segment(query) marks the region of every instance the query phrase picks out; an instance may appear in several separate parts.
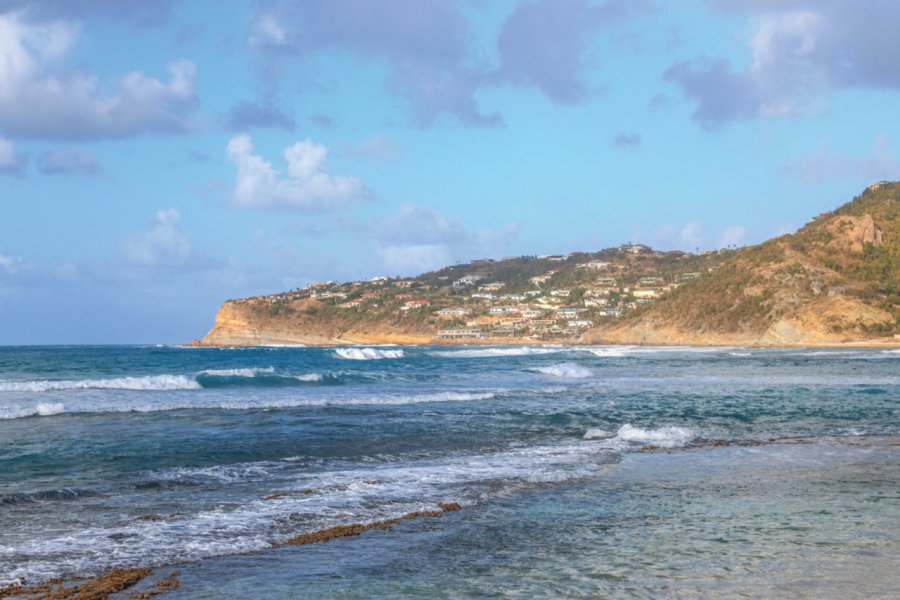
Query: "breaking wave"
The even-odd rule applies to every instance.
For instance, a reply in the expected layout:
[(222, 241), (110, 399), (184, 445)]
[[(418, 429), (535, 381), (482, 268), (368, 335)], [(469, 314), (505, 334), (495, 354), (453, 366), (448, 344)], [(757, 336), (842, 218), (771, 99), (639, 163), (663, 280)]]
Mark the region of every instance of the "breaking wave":
[(390, 349), (390, 350), (365, 347), (363, 348), (349, 347), (347, 348), (335, 348), (335, 354), (340, 358), (354, 360), (368, 360), (379, 359), (400, 358), (404, 358), (404, 351), (399, 349)]
[(537, 367), (529, 370), (557, 377), (566, 378), (587, 378), (593, 375), (592, 371), (578, 364), (569, 362), (542, 367)]
[(59, 414), (65, 411), (64, 403), (46, 403), (40, 402), (32, 406), (18, 407), (6, 407), (0, 408), (0, 420), (5, 420), (23, 418), (35, 416), (50, 416)]
[(568, 350), (568, 348), (540, 346), (536, 347), (530, 346), (522, 347), (507, 347), (470, 349), (446, 351), (438, 351), (430, 353), (433, 356), (453, 358), (470, 358), (522, 356), (538, 355), (562, 352)]
[(647, 444), (668, 448), (682, 447), (692, 440), (695, 436), (691, 430), (675, 426), (667, 426), (656, 429), (647, 429), (635, 427), (629, 424), (624, 424), (619, 429), (613, 441)]
[(145, 413), (180, 410), (260, 410), (285, 409), (305, 407), (386, 406), (441, 402), (458, 402), (488, 400), (495, 397), (494, 392), (439, 392), (429, 394), (407, 395), (375, 395), (335, 397), (287, 397), (279, 399), (264, 396), (257, 399), (223, 400), (219, 397), (191, 396), (190, 400), (178, 402), (164, 401), (138, 402), (118, 399), (114, 405), (102, 399), (77, 400), (62, 404), (39, 403), (35, 405), (4, 407), (0, 408), (0, 420), (6, 420), (37, 416), (48, 416), (66, 413)]
[(11, 381), (0, 381), (0, 391), (15, 392), (39, 392), (69, 390), (107, 389), (112, 390), (155, 390), (168, 391), (201, 389), (201, 385), (195, 379), (181, 375), (156, 375), (152, 376), (127, 377), (103, 379), (63, 380)]
[(615, 436), (600, 428), (589, 428), (582, 437), (587, 440), (598, 439), (604, 439), (604, 446), (617, 450), (625, 450), (634, 445), (651, 445), (666, 448), (674, 448), (683, 447), (697, 437), (690, 429), (674, 426), (666, 426), (656, 429), (647, 429), (635, 427), (630, 424), (624, 424), (618, 430)]
[(223, 369), (209, 369), (202, 371), (202, 374), (213, 376), (228, 377), (254, 377), (259, 374), (264, 373), (274, 373), (274, 367), (268, 367), (266, 368), (245, 368)]

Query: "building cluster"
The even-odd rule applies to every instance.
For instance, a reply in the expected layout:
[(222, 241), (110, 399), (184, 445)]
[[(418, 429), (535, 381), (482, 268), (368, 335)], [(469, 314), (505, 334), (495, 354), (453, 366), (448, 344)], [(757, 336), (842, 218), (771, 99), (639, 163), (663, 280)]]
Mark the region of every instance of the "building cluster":
[[(635, 268), (636, 256), (664, 256), (646, 246), (628, 244), (615, 251), (623, 260), (600, 260), (595, 256), (582, 253), (536, 257), (511, 257), (503, 260), (538, 260), (537, 265), (546, 264), (546, 270), (535, 274), (533, 266), (525, 277), (500, 279), (491, 267), (495, 261), (484, 259), (417, 278), (376, 277), (368, 281), (347, 283), (321, 282), (279, 294), (259, 298), (273, 304), (314, 298), (338, 310), (369, 311), (382, 317), (392, 314), (397, 318), (426, 319), (436, 327), (438, 339), (453, 340), (515, 337), (548, 340), (574, 338), (607, 320), (616, 320), (628, 312), (660, 298), (678, 286), (701, 276), (701, 271), (679, 271), (653, 272), (652, 265)], [(689, 256), (678, 252), (678, 258)]]

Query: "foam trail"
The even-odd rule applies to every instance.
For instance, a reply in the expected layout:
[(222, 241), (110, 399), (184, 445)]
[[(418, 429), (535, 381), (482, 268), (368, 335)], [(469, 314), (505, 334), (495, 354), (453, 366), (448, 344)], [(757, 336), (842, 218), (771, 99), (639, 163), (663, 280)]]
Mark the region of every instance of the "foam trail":
[[(394, 518), (413, 511), (433, 509), (435, 498), (467, 504), (477, 503), (480, 497), (497, 489), (498, 481), (513, 486), (566, 481), (592, 475), (605, 464), (602, 446), (575, 441), (488, 452), (392, 464), (368, 465), (318, 473), (298, 471), (292, 461), (285, 460), (144, 472), (149, 480), (210, 486), (250, 483), (260, 488), (258, 496), (229, 508), (212, 507), (149, 521), (126, 520), (101, 524), (24, 541), (14, 546), (0, 546), (0, 572), (13, 579), (20, 576), (39, 581), (65, 573), (78, 573), (136, 564), (153, 566), (191, 561), (213, 556), (240, 554), (270, 548), (273, 543), (301, 532), (317, 530), (351, 522), (369, 522)], [(276, 481), (280, 490), (314, 489), (318, 493), (263, 498)]]
[(675, 426), (667, 426), (656, 429), (646, 429), (635, 427), (629, 424), (624, 424), (619, 429), (616, 436), (611, 441), (614, 446), (620, 446), (624, 443), (632, 443), (649, 444), (666, 448), (674, 448), (683, 446), (692, 440), (695, 436), (691, 430)]
[(561, 378), (584, 378), (591, 377), (593, 373), (588, 369), (575, 363), (568, 362), (542, 367), (537, 367), (530, 370)]
[(259, 374), (270, 374), (275, 372), (274, 367), (268, 367), (266, 368), (245, 368), (223, 369), (209, 369), (202, 371), (202, 374), (213, 376), (230, 377), (254, 377)]
[(452, 358), (476, 358), (497, 357), (520, 356), (538, 355), (562, 352), (569, 350), (562, 347), (553, 347), (541, 346), (537, 347), (529, 346), (524, 347), (467, 349), (463, 350), (443, 351), (432, 352), (431, 355), (436, 356)]
[(295, 379), (299, 381), (310, 382), (315, 382), (322, 381), (323, 377), (322, 375), (315, 373), (309, 373), (311, 374), (306, 374), (294, 376), (294, 380)]
[(350, 347), (348, 348), (335, 348), (335, 354), (340, 358), (355, 360), (370, 360), (377, 359), (400, 358), (404, 358), (404, 351), (399, 349), (395, 350), (388, 350), (366, 347), (362, 348)]
[(272, 409), (284, 409), (305, 407), (344, 406), (393, 406), (424, 403), (480, 401), (494, 398), (495, 394), (491, 392), (452, 392), (444, 391), (430, 394), (334, 397), (290, 397), (279, 399), (264, 397), (258, 399), (226, 401), (216, 400), (208, 401), (206, 396), (195, 396), (185, 402), (175, 402), (167, 401), (138, 403), (118, 400), (114, 405), (105, 399), (93, 399), (80, 402), (70, 401), (68, 405), (43, 403), (36, 406), (17, 406), (0, 408), (0, 420), (16, 419), (34, 416), (46, 416), (63, 413), (145, 413), (192, 409), (247, 410)]
[(157, 375), (153, 376), (131, 377), (104, 379), (15, 381), (0, 381), (0, 392), (8, 391), (15, 392), (39, 392), (69, 390), (103, 389), (117, 390), (159, 390), (164, 391), (187, 390), (196, 390), (201, 389), (201, 385), (193, 379), (182, 375)]
[(0, 420), (6, 420), (31, 417), (34, 416), (51, 416), (65, 412), (65, 406), (61, 403), (50, 403), (40, 402), (33, 406), (21, 407), (6, 407), (0, 408)]
[(589, 428), (583, 436), (583, 439), (597, 439), (606, 438), (610, 436), (609, 432), (600, 428)]
[(585, 349), (590, 353), (598, 357), (605, 358), (619, 358), (628, 356), (627, 347), (622, 347), (614, 346), (616, 347), (593, 348)]

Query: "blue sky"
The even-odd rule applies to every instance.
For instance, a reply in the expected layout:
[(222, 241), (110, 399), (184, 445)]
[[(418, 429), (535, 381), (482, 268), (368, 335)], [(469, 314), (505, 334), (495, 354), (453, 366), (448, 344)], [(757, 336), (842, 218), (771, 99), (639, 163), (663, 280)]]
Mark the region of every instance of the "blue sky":
[(215, 2), (176, 0), (0, 0), (0, 344), (180, 342), (204, 335), (221, 300), (302, 286), (310, 282), (412, 274), (477, 257), (595, 250), (630, 241), (686, 250), (750, 244), (799, 227), (814, 214), (836, 207), (876, 180), (900, 178), (900, 3), (889, 0), (458, 0), (270, 0)]

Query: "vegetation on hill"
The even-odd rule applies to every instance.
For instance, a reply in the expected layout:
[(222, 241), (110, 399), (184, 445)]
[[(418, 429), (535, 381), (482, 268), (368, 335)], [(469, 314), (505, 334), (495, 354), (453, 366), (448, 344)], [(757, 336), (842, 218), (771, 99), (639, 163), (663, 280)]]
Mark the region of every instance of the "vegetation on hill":
[(813, 321), (830, 333), (867, 337), (891, 336), (900, 332), (900, 183), (884, 183), (871, 186), (855, 199), (832, 212), (819, 215), (793, 235), (786, 235), (738, 251), (718, 269), (679, 288), (655, 305), (646, 307), (628, 316), (626, 327), (639, 323), (673, 327), (683, 331), (752, 334), (763, 334), (781, 320)]

